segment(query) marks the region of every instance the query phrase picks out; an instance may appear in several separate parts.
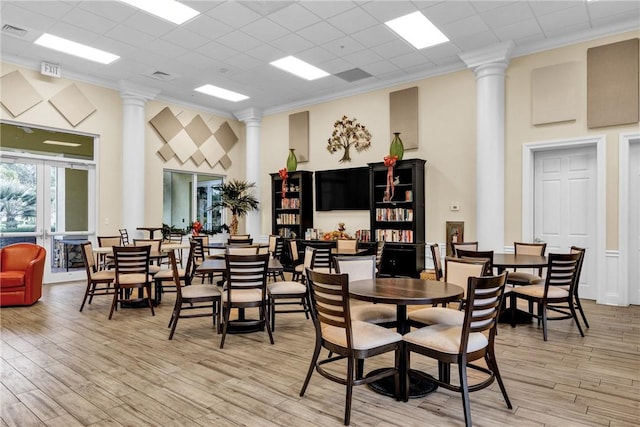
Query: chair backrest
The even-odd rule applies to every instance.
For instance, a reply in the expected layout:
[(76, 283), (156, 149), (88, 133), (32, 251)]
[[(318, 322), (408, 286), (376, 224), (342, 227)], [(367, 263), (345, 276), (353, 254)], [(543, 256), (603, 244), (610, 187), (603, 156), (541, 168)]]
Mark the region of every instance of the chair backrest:
[(122, 239), (121, 236), (97, 236), (98, 246), (101, 247), (108, 247), (119, 246), (123, 245)]
[(548, 290), (550, 286), (563, 286), (569, 288), (569, 295), (572, 295), (575, 291), (576, 281), (576, 277), (578, 273), (578, 265), (583, 253), (575, 252), (576, 253), (564, 254), (559, 254), (551, 253), (548, 258), (547, 271), (543, 299), (547, 299)]
[(171, 232), (168, 237), (168, 241), (172, 243), (182, 243), (183, 236), (181, 233)]
[(507, 272), (503, 272), (500, 276), (469, 277), (467, 280), (466, 292), (467, 296), (465, 308), (465, 315), (462, 327), (462, 335), (460, 343), (459, 352), (462, 353), (466, 352), (470, 333), (489, 331), (489, 340), (493, 341), (496, 331), (498, 317), (500, 310), (505, 288)]
[(246, 240), (250, 239), (250, 234), (236, 234), (234, 235), (229, 235), (228, 241), (229, 240)]
[(430, 248), (432, 256), (435, 273), (436, 280), (441, 281), (443, 277), (443, 271), (441, 254), (439, 245), (436, 243), (430, 245)]
[[(537, 255), (542, 256), (545, 254), (547, 243), (532, 243), (518, 242), (514, 242), (514, 251), (516, 255)], [(538, 269), (538, 275), (541, 275), (543, 268)]]
[(478, 251), (464, 250), (458, 247), (457, 252), (457, 257), (463, 259), (479, 259), (487, 261), (486, 269), (482, 275), (493, 275), (493, 263), (494, 251)]
[(251, 238), (242, 239), (236, 238), (229, 238), (227, 242), (228, 245), (252, 245), (253, 243), (253, 239)]
[(453, 252), (453, 256), (457, 256), (457, 249), (469, 250), (476, 251), (478, 250), (478, 242), (476, 241), (470, 242), (472, 241), (468, 242), (456, 242), (452, 243)]
[(577, 296), (578, 292), (578, 288), (579, 286), (581, 273), (585, 255), (586, 253), (586, 249), (575, 246), (571, 246), (570, 251), (571, 254), (579, 253), (581, 256), (578, 263), (576, 276), (575, 279), (575, 283), (574, 292)]
[(296, 264), (299, 260), (299, 254), (297, 245), (297, 241), (293, 239), (289, 239), (291, 240), (288, 240), (289, 244), (290, 256), (293, 263)]
[[(176, 256), (174, 251), (169, 251), (168, 254), (169, 263), (169, 267), (173, 273), (173, 280), (176, 290), (176, 301), (179, 303), (182, 298), (181, 289), (182, 285), (177, 266), (176, 260)], [(191, 260), (191, 254), (187, 263), (186, 271), (189, 272)], [(191, 244), (193, 248), (193, 241)]]
[(255, 255), (259, 253), (259, 245), (232, 245), (226, 247), (226, 254), (237, 255)]
[[(309, 268), (313, 268), (315, 255), (315, 248), (307, 246), (305, 248), (303, 262), (303, 266), (302, 275), (306, 280), (306, 269)], [(303, 282), (304, 284), (304, 279)]]
[(269, 254), (271, 257), (271, 254), (268, 249), (268, 246), (262, 245), (257, 245), (258, 247), (258, 254)]
[(151, 250), (151, 252), (153, 252), (157, 253), (161, 251), (162, 240), (160, 239), (134, 239), (133, 241), (133, 245), (136, 246), (150, 246)]
[(445, 282), (455, 284), (463, 288), (465, 292), (464, 298), (466, 298), (466, 291), (469, 277), (477, 277), (482, 276), (486, 268), (487, 261), (480, 259), (464, 259), (452, 257), (445, 257)]
[(203, 240), (199, 238), (193, 237), (190, 240), (190, 249), (193, 253), (192, 254), (192, 259), (194, 270), (195, 267), (203, 262), (205, 258), (205, 253), (203, 247)]
[(328, 242), (324, 243), (315, 242), (306, 246), (312, 246), (315, 250), (314, 262), (312, 268), (316, 269), (319, 268), (326, 268), (330, 272), (332, 268), (331, 255), (331, 251), (333, 244)]
[(340, 256), (334, 257), (336, 273), (343, 274), (348, 274), (349, 282), (367, 279), (374, 279), (376, 272), (375, 255), (370, 255), (368, 256)]
[(239, 255), (225, 254), (226, 264), (226, 289), (228, 301), (233, 301), (233, 291), (241, 289), (260, 289), (262, 292), (262, 299), (266, 300), (266, 289), (268, 265), (270, 254)]
[(384, 246), (384, 241), (380, 241), (376, 242), (376, 265), (379, 266), (381, 262), (382, 255)]
[(88, 279), (90, 279), (97, 269), (95, 262), (94, 254), (92, 248), (92, 243), (88, 241), (81, 244), (81, 250), (84, 263)]
[(273, 257), (276, 259), (281, 260), (282, 255), (284, 248), (284, 239), (278, 237), (276, 238), (275, 247), (275, 251), (271, 253), (273, 253)]
[(129, 239), (128, 233), (127, 229), (119, 229), (119, 232), (121, 237), (121, 241), (122, 245), (126, 245), (130, 244)]
[(268, 238), (268, 250), (273, 254), (275, 254), (276, 248), (276, 243), (278, 239), (278, 236), (276, 235), (269, 235)]
[(338, 251), (355, 251), (357, 248), (358, 244), (358, 240), (354, 239), (338, 239), (336, 242), (336, 246)]
[(344, 330), (344, 336), (346, 336), (347, 347), (352, 349), (353, 343), (353, 338), (351, 326), (350, 310), (348, 284), (349, 279), (347, 274), (335, 274), (318, 272), (311, 269), (307, 269), (307, 276), (309, 283), (310, 294), (313, 308), (311, 311), (316, 331), (316, 337), (324, 339), (322, 333), (328, 329), (323, 326), (326, 325), (333, 326)]
[(149, 276), (149, 264), (151, 248), (151, 245), (139, 246), (132, 245), (134, 246), (114, 246), (113, 250), (115, 261), (116, 279), (116, 283), (121, 283), (124, 275), (145, 275), (141, 281), (136, 283), (144, 283)]

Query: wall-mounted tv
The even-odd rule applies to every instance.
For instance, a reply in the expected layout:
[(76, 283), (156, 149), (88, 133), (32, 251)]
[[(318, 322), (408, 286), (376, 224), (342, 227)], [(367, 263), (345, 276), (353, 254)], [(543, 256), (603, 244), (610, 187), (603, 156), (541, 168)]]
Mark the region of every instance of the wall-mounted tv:
[(357, 168), (350, 168), (319, 171), (314, 172), (316, 193), (316, 211), (343, 210), (369, 210), (370, 191), (369, 186), (369, 167), (361, 167)]

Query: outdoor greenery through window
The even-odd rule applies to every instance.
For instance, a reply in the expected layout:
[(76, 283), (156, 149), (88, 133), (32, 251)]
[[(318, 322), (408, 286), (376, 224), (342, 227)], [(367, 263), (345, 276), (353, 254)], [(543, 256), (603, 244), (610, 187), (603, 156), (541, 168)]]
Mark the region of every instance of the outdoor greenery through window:
[(223, 221), (223, 210), (219, 208), (211, 208), (220, 197), (215, 187), (221, 184), (223, 180), (222, 176), (165, 170), (163, 180), (163, 223), (169, 226), (175, 231), (191, 233), (191, 224), (195, 221), (199, 221), (203, 226), (202, 233), (213, 234), (221, 232)]

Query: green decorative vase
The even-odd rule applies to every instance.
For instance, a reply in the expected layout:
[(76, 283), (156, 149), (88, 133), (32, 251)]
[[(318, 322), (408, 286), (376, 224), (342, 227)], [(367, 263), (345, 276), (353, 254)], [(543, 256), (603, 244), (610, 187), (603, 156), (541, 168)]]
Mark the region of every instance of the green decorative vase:
[(397, 160), (402, 160), (404, 152), (404, 148), (403, 143), (399, 136), (401, 134), (398, 132), (394, 132), (394, 137), (390, 145), (390, 149), (389, 154), (392, 156), (397, 156)]
[(297, 167), (297, 159), (295, 153), (295, 149), (289, 149), (289, 153), (286, 164), (287, 170), (288, 172), (292, 172), (296, 171)]

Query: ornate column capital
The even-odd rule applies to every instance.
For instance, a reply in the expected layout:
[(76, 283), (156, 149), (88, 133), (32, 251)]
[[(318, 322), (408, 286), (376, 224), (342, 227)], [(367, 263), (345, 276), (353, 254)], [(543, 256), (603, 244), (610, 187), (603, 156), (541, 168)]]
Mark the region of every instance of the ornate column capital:
[(120, 80), (118, 83), (120, 92), (120, 96), (125, 100), (138, 100), (144, 103), (155, 98), (160, 92), (160, 90), (148, 87), (123, 80)]
[(246, 124), (250, 124), (260, 123), (263, 117), (263, 113), (261, 109), (252, 107), (253, 108), (248, 108), (244, 110), (234, 112), (234, 116), (239, 120)]
[(514, 41), (508, 41), (474, 51), (463, 53), (459, 55), (460, 59), (465, 62), (468, 68), (477, 68), (484, 65), (493, 64), (504, 64), (505, 69), (511, 58), (511, 55), (515, 47)]

